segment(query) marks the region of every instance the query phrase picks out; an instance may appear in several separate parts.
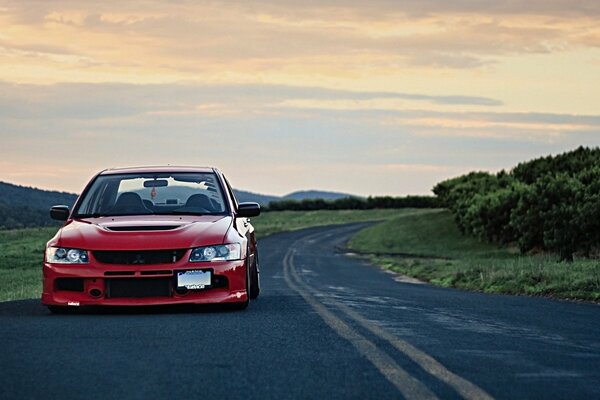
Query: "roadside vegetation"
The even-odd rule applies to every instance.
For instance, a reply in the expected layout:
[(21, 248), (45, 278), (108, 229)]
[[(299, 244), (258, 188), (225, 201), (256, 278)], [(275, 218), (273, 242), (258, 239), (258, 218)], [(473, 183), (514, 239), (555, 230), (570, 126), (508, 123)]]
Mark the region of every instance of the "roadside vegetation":
[(581, 147), (576, 150), (555, 156), (549, 156), (522, 163), (508, 172), (502, 171), (496, 174), (474, 172), (439, 183), (433, 189), (442, 205), (450, 209), (461, 232), (491, 243), (502, 245), (515, 244), (523, 254), (534, 252), (549, 252), (557, 254), (562, 261), (573, 261), (577, 256), (589, 258), (600, 255), (600, 148), (589, 148)]
[(546, 296), (569, 299), (600, 301), (600, 262), (590, 259), (576, 259), (570, 264), (561, 263), (556, 255), (542, 253), (522, 255), (517, 247), (501, 247), (480, 241), (475, 237), (463, 235), (455, 224), (453, 215), (448, 210), (422, 210), (418, 213), (401, 215), (361, 231), (348, 242), (349, 249), (366, 257), (375, 264), (392, 271), (438, 285), (494, 293)]

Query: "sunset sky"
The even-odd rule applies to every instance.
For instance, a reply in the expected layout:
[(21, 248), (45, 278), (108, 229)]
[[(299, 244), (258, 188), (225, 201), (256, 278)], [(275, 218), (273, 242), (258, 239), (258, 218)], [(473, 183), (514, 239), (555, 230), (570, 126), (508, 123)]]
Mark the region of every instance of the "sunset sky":
[(473, 170), (497, 171), (534, 157), (566, 151), (581, 145), (600, 146), (600, 0), (494, 0), (246, 1), (0, 1), (0, 180), (23, 185), (79, 192), (94, 173), (108, 167), (163, 164), (219, 166), (238, 189), (278, 195), (301, 189), (323, 189), (363, 195), (428, 194), (435, 182)]

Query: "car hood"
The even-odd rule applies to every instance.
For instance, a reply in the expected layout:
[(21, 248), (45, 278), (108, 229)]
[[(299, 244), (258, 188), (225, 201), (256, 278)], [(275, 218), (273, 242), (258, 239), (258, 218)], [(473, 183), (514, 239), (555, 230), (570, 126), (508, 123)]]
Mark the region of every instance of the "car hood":
[(78, 219), (70, 221), (62, 228), (57, 238), (56, 246), (89, 250), (143, 250), (182, 249), (223, 243), (224, 238), (232, 222), (231, 216), (122, 216)]

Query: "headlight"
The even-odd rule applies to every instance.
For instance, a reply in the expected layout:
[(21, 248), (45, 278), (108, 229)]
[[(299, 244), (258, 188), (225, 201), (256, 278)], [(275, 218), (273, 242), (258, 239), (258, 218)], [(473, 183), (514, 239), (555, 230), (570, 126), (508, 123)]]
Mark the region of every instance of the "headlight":
[(87, 264), (89, 259), (87, 251), (83, 250), (55, 247), (48, 247), (46, 250), (46, 261), (50, 263), (75, 264)]
[(241, 244), (227, 244), (225, 245), (220, 245), (201, 247), (193, 249), (189, 260), (190, 262), (213, 261), (222, 261), (239, 260), (241, 257)]

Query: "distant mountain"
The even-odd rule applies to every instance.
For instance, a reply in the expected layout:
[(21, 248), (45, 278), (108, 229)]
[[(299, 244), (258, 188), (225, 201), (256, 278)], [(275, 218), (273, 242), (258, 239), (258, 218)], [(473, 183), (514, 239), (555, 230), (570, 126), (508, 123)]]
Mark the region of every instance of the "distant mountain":
[(312, 190), (307, 191), (297, 191), (283, 196), (282, 200), (296, 200), (300, 201), (306, 199), (315, 199), (334, 200), (342, 198), (356, 197), (358, 198), (360, 196), (357, 196), (345, 193), (324, 191)]
[(239, 202), (256, 202), (262, 205), (268, 205), (270, 201), (293, 200), (300, 201), (306, 199), (317, 199), (334, 200), (342, 198), (355, 197), (359, 197), (345, 193), (312, 190), (302, 191), (298, 191), (282, 196), (267, 195), (233, 189)]
[(76, 194), (64, 192), (43, 190), (35, 188), (11, 184), (10, 183), (0, 182), (0, 203), (12, 206), (25, 206), (37, 209), (43, 209), (48, 210), (51, 206), (60, 204), (65, 205), (72, 206), (77, 198)]
[(262, 205), (268, 205), (269, 202), (274, 201), (281, 200), (281, 198), (277, 196), (260, 194), (255, 193), (241, 190), (234, 189), (234, 193), (236, 198), (239, 202), (256, 202)]
[(235, 195), (239, 202), (256, 202), (262, 205), (268, 205), (270, 201), (293, 200), (300, 201), (306, 199), (315, 199), (334, 200), (342, 198), (355, 197), (360, 197), (345, 193), (313, 190), (298, 191), (282, 196), (260, 194), (234, 189)]

